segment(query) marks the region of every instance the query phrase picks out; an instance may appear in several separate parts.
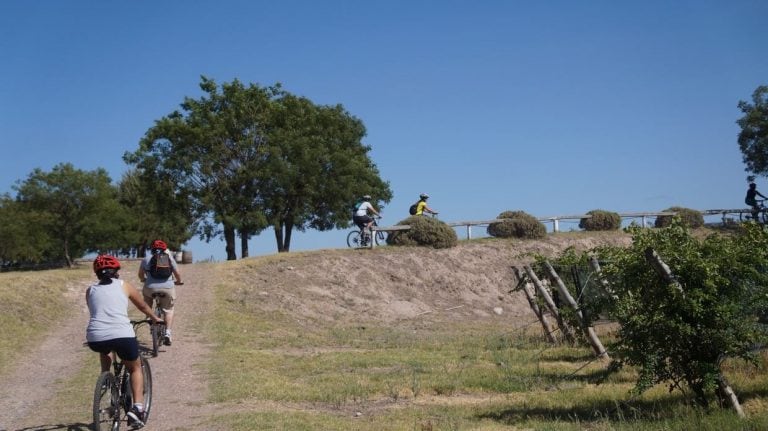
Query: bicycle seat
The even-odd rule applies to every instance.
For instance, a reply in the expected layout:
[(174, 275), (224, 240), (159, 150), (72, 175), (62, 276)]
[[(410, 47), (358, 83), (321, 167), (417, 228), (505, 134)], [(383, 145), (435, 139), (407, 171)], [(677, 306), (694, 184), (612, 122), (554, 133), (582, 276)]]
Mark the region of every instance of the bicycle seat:
[(151, 296), (154, 298), (159, 297), (165, 297), (166, 295), (166, 293), (164, 292), (153, 292)]

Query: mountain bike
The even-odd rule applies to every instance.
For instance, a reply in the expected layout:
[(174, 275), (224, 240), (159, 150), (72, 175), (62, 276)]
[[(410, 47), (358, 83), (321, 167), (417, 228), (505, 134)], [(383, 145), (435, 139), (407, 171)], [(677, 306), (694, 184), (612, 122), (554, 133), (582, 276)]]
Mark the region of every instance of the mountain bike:
[[(347, 243), (348, 247), (352, 248), (371, 247), (371, 231), (363, 227), (352, 231), (347, 236)], [(374, 229), (375, 233), (373, 240), (377, 246), (385, 242), (385, 233)], [(382, 217), (374, 217), (373, 219), (372, 228), (378, 226), (377, 220)]]
[[(155, 306), (154, 312), (162, 321), (149, 327), (152, 341), (152, 356), (157, 358), (159, 351), (159, 347), (161, 344), (170, 345), (165, 339), (165, 333), (167, 329), (167, 325), (165, 321), (165, 311), (159, 304), (159, 299), (166, 296), (166, 292), (154, 291), (152, 294), (153, 302)], [(183, 285), (184, 283), (175, 281), (174, 285)]]
[[(130, 374), (118, 356), (113, 351), (112, 356), (112, 370), (102, 372), (97, 380), (94, 392), (93, 403), (93, 431), (107, 430), (118, 431), (122, 422), (127, 420), (127, 414), (133, 404), (130, 378)], [(152, 403), (152, 377), (149, 362), (146, 358), (140, 355), (141, 368), (144, 381), (144, 399), (145, 421), (149, 418)], [(135, 328), (146, 323), (152, 326), (150, 319), (131, 322)]]
[(764, 224), (768, 224), (768, 208), (764, 205), (765, 200), (756, 200), (758, 209), (756, 219), (751, 212), (747, 213), (739, 213), (740, 217), (740, 221), (753, 221)]

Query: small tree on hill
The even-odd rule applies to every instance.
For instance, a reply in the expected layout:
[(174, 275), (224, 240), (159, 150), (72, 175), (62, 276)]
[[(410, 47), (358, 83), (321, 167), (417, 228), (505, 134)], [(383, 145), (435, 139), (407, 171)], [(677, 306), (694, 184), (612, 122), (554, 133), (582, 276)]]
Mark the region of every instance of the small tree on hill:
[(455, 231), (445, 223), (435, 218), (423, 216), (412, 216), (399, 222), (400, 225), (410, 225), (410, 230), (395, 232), (388, 236), (387, 241), (388, 245), (419, 246), (426, 246), (436, 248), (448, 248), (456, 246), (458, 241)]
[[(711, 236), (702, 241), (694, 238), (680, 219), (675, 219), (669, 228), (657, 229), (628, 228), (634, 241), (630, 248), (606, 248), (599, 251), (603, 266), (603, 273), (617, 299), (611, 312), (620, 324), (619, 339), (614, 347), (616, 366), (627, 364), (639, 367), (639, 375), (635, 390), (641, 392), (659, 383), (669, 383), (670, 390), (690, 388), (698, 405), (707, 406), (713, 394), (724, 400), (723, 387), (728, 388), (722, 369), (724, 360), (729, 357), (755, 361), (753, 346), (766, 342), (766, 332), (758, 320), (768, 305), (768, 271), (768, 232), (755, 225), (747, 225), (739, 236)], [(645, 257), (649, 250), (655, 251), (669, 267), (675, 278), (672, 282), (660, 276)]]
[(621, 217), (618, 213), (597, 209), (587, 212), (587, 214), (592, 216), (589, 218), (580, 219), (579, 227), (588, 231), (603, 231), (618, 230), (621, 225)]
[(505, 220), (502, 222), (491, 223), (487, 229), (487, 231), (490, 236), (502, 238), (521, 238), (536, 239), (546, 237), (546, 227), (533, 216), (522, 211), (504, 211), (496, 218)]
[(679, 217), (686, 226), (690, 228), (697, 228), (704, 225), (704, 219), (702, 213), (697, 210), (675, 206), (662, 211), (665, 212), (671, 212), (675, 213), (675, 216), (661, 216), (657, 217), (654, 223), (655, 227), (666, 227), (671, 225), (674, 217)]

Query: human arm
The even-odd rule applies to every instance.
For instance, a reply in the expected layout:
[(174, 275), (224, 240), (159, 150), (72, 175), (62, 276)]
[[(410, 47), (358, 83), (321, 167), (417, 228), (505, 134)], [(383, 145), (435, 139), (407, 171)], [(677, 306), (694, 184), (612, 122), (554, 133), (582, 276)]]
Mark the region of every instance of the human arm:
[(141, 293), (130, 284), (126, 280), (123, 283), (123, 288), (129, 299), (136, 307), (140, 311), (150, 318), (154, 324), (158, 322), (163, 320), (156, 316), (150, 306), (145, 302)]
[(139, 280), (143, 283), (144, 282), (146, 281), (146, 273), (144, 268), (143, 261), (142, 261), (139, 266), (138, 275)]
[(184, 284), (181, 278), (181, 276), (176, 266), (173, 266), (172, 271), (174, 280), (174, 284), (179, 285), (180, 285)]

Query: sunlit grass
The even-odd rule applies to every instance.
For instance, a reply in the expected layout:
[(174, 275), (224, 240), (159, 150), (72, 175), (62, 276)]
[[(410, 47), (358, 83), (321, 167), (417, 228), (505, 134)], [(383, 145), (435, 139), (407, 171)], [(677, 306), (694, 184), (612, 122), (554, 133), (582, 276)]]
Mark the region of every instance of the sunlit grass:
[(0, 338), (0, 375), (6, 371), (16, 358), (33, 348), (42, 337), (49, 333), (63, 320), (71, 314), (78, 301), (83, 301), (86, 283), (92, 275), (89, 267), (82, 266), (74, 269), (0, 273), (0, 326), (4, 335)]
[[(683, 394), (658, 386), (638, 397), (631, 394), (637, 372), (627, 367), (613, 374), (606, 374), (607, 362), (596, 360), (591, 350), (585, 347), (551, 346), (543, 341), (538, 327), (533, 325), (520, 329), (505, 328), (493, 323), (471, 322), (433, 325), (385, 324), (361, 321), (354, 325), (301, 319), (282, 310), (263, 311), (259, 306), (259, 293), (235, 281), (217, 285), (216, 321), (209, 327), (211, 339), (217, 340), (210, 368), (212, 379), (210, 401), (227, 405), (248, 405), (247, 412), (221, 414), (209, 423), (216, 429), (249, 430), (610, 430), (763, 430), (768, 419), (767, 394), (768, 372), (762, 362), (756, 367), (742, 361), (729, 361), (725, 368), (750, 418), (740, 421), (732, 411), (713, 406), (708, 411), (694, 406)], [(246, 266), (257, 271), (257, 261), (238, 264), (238, 273)], [(611, 340), (610, 328), (597, 328), (607, 342)], [(219, 280), (232, 280), (223, 269)]]

